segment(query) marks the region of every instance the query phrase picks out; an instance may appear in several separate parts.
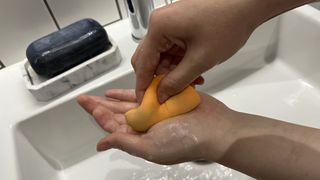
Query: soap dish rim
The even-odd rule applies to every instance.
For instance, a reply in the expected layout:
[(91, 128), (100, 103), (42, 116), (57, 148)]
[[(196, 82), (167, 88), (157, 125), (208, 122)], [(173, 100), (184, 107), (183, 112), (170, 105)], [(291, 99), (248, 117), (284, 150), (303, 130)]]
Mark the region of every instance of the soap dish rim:
[[(26, 87), (37, 100), (43, 102), (49, 101), (65, 93), (71, 92), (74, 87), (68, 88), (58, 94), (48, 98), (39, 97), (37, 94), (38, 93), (44, 88), (48, 86), (50, 86), (50, 84), (54, 83), (65, 77), (73, 75), (83, 68), (90, 64), (103, 59), (102, 58), (118, 52), (120, 58), (116, 59), (116, 64), (110, 67), (105, 73), (109, 73), (108, 72), (112, 70), (111, 67), (116, 67), (121, 63), (122, 59), (122, 57), (118, 47), (116, 43), (109, 37), (109, 40), (111, 44), (111, 48), (101, 53), (90, 59), (85, 61), (70, 69), (39, 84), (32, 84), (32, 81), (28, 70), (28, 66), (32, 67), (31, 66), (27, 58), (24, 59), (22, 64), (21, 67), (22, 74)], [(103, 73), (99, 73), (99, 75), (91, 77), (89, 79), (78, 84), (75, 87), (79, 87), (81, 84), (86, 83), (90, 81), (94, 78), (104, 73), (102, 72)], [(43, 77), (43, 76), (38, 75), (38, 76)]]
[[(70, 69), (47, 80), (39, 84), (31, 84), (30, 76), (26, 68), (29, 66), (31, 67), (31, 66), (27, 58), (24, 60), (23, 67), (22, 67), (29, 78), (27, 85), (29, 87), (31, 87), (27, 89), (32, 89), (36, 90), (47, 85), (52, 83), (59, 79), (60, 79), (66, 75), (70, 74), (73, 72), (77, 72), (73, 70), (75, 70), (88, 65), (103, 57), (115, 52), (118, 48), (118, 46), (110, 39), (109, 39), (112, 45), (111, 48), (106, 51), (99, 54), (90, 59), (85, 61)], [(42, 77), (44, 76), (38, 75)]]

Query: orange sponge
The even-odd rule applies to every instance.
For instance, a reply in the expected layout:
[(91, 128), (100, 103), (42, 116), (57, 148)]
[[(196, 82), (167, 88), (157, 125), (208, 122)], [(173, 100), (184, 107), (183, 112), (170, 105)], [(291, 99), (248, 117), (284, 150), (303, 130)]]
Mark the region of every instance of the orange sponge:
[(128, 124), (135, 130), (141, 132), (147, 131), (150, 127), (157, 123), (161, 121), (169, 118), (175, 116), (188, 112), (192, 110), (199, 105), (200, 101), (200, 97), (194, 88), (190, 86), (186, 88), (180, 93), (170, 98), (165, 102), (163, 104), (159, 104), (157, 97), (157, 87), (161, 80), (165, 76), (161, 75), (154, 78), (151, 84), (146, 91), (144, 97), (140, 106), (125, 113)]

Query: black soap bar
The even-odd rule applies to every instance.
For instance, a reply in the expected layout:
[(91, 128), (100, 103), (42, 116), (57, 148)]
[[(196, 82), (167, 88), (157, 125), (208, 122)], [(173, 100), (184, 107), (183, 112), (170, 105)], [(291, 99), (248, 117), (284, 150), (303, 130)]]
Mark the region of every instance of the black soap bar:
[(107, 50), (111, 48), (111, 44), (108, 38), (107, 32), (105, 30), (99, 23), (92, 19), (83, 19), (72, 24), (62, 29), (52, 33), (33, 42), (29, 45), (26, 51), (26, 55), (31, 66), (37, 74), (49, 78), (53, 77), (68, 70), (77, 65)]

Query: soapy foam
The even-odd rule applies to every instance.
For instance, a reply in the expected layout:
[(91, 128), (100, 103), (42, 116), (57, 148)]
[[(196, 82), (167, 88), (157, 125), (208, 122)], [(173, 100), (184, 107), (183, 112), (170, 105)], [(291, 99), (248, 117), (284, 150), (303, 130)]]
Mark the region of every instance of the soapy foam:
[(189, 162), (171, 166), (161, 166), (161, 168), (157, 168), (155, 169), (151, 168), (147, 168), (141, 172), (137, 173), (136, 172), (132, 174), (132, 180), (175, 180), (179, 179), (184, 180), (246, 180), (253, 179), (249, 177), (236, 171), (226, 167), (219, 164), (204, 165), (198, 165)]

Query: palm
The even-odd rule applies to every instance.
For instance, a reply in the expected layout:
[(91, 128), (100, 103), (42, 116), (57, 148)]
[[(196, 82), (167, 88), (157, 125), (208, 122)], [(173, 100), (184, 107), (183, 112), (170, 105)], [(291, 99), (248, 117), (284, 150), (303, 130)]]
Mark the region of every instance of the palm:
[[(111, 134), (100, 141), (97, 146), (97, 150), (105, 150), (111, 148), (118, 148), (143, 158), (163, 164), (170, 164), (184, 161), (186, 158), (191, 160), (203, 158), (198, 148), (202, 143), (204, 129), (210, 127), (210, 124), (217, 126), (211, 117), (217, 117), (221, 116), (215, 112), (212, 107), (216, 107), (219, 109), (226, 109), (226, 106), (220, 106), (222, 103), (207, 95), (200, 93), (202, 103), (194, 110), (188, 113), (170, 118), (155, 125), (145, 133), (140, 133), (133, 130), (127, 123), (124, 113), (133, 108), (137, 107), (136, 96), (133, 90), (128, 90), (114, 89), (106, 92), (106, 98), (86, 95), (82, 95), (78, 97), (78, 102), (88, 113), (92, 115), (100, 126)], [(188, 152), (185, 154), (180, 152)], [(210, 128), (209, 132), (213, 130)]]
[(106, 98), (96, 96), (84, 95), (79, 96), (78, 99), (79, 104), (90, 114), (94, 117), (98, 124), (105, 130), (111, 133), (118, 132), (133, 134), (140, 134), (133, 130), (127, 123), (125, 118), (124, 113), (133, 108), (137, 107), (138, 103), (136, 102), (135, 97), (133, 90), (111, 90), (106, 93)]

